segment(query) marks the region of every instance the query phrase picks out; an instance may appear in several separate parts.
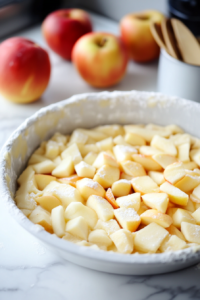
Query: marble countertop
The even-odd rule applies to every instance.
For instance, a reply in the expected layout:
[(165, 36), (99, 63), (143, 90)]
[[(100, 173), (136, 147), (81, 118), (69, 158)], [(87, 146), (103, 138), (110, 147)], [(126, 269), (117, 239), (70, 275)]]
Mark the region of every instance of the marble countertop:
[[(65, 299), (76, 300), (84, 299), (107, 300), (113, 299), (118, 300), (124, 299), (129, 300), (177, 300), (200, 299), (200, 264), (181, 271), (162, 275), (148, 276), (125, 276), (108, 274), (87, 269), (78, 266), (64, 260), (52, 253), (42, 245), (32, 236), (18, 225), (11, 217), (6, 210), (3, 203), (0, 200), (0, 300), (38, 300), (43, 299), (54, 300), (52, 299), (61, 300)], [(40, 100), (32, 104), (26, 105), (15, 105), (0, 97), (0, 148), (15, 128), (29, 116), (42, 107), (47, 105), (67, 98), (76, 93), (97, 91), (86, 84), (79, 76), (71, 63), (64, 61), (49, 50), (42, 37), (40, 27), (38, 26), (20, 33), (20, 35), (33, 40), (37, 42), (49, 51), (52, 64), (52, 74), (49, 86)], [(109, 90), (130, 90), (134, 89), (141, 90), (156, 91), (157, 69), (157, 62), (143, 65), (129, 62), (127, 74), (121, 83)], [(94, 30), (107, 31), (118, 34), (118, 24), (105, 18), (92, 14)]]

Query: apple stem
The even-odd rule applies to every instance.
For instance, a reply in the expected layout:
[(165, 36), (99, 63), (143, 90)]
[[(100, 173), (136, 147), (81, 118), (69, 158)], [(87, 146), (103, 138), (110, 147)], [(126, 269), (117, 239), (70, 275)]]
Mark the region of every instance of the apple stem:
[(104, 38), (99, 42), (99, 46), (102, 47), (104, 46), (107, 41), (107, 40), (108, 39)]

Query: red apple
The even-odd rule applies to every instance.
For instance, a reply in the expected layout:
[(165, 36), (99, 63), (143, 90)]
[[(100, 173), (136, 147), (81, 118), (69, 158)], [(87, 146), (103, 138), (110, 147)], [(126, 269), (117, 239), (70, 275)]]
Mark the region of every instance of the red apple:
[(83, 10), (79, 9), (63, 9), (54, 12), (48, 15), (42, 24), (42, 28), (43, 34), (50, 48), (59, 55), (65, 59), (71, 60), (71, 52), (74, 45), (77, 40), (83, 35), (87, 33), (92, 31), (92, 26), (89, 15)]
[(120, 23), (120, 26), (122, 39), (129, 53), (130, 58), (138, 62), (147, 62), (156, 59), (159, 55), (160, 49), (153, 37), (151, 33), (150, 26), (152, 22), (160, 24), (165, 16), (158, 11), (148, 10), (141, 12), (127, 15), (123, 17)]
[(6, 98), (14, 102), (19, 103), (26, 103), (34, 101), (38, 99), (47, 87), (50, 77), (51, 66), (48, 54), (45, 50), (33, 42), (29, 40), (19, 37), (14, 37), (6, 40), (0, 44), (0, 93)]
[(77, 69), (80, 74), (87, 82), (93, 86), (98, 87), (108, 87), (117, 83), (121, 80), (125, 73), (127, 65), (128, 60), (128, 56), (125, 48), (120, 38), (112, 34), (99, 32), (94, 32), (85, 35), (78, 40), (74, 46), (72, 53), (72, 59)]

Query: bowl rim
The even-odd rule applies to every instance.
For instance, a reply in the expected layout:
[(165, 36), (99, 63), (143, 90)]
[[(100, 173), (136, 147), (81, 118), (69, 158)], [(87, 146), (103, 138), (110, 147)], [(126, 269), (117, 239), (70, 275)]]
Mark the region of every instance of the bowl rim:
[(15, 221), (27, 231), (39, 239), (39, 240), (68, 253), (90, 259), (102, 262), (108, 262), (118, 264), (135, 265), (154, 264), (168, 264), (181, 263), (185, 261), (200, 258), (200, 249), (198, 248), (192, 247), (172, 252), (152, 254), (125, 254), (103, 251), (99, 251), (86, 247), (77, 245), (52, 235), (31, 222), (21, 211), (16, 205), (14, 201), (6, 181), (5, 170), (6, 162), (5, 155), (11, 146), (14, 140), (31, 125), (48, 113), (54, 111), (58, 111), (63, 107), (73, 104), (79, 101), (83, 101), (88, 97), (92, 97), (97, 95), (101, 97), (110, 96), (110, 97), (132, 95), (138, 95), (148, 97), (156, 96), (158, 99), (162, 97), (166, 98), (168, 102), (178, 101), (184, 105), (190, 105), (198, 107), (200, 110), (200, 104), (192, 101), (172, 96), (166, 96), (161, 93), (137, 91), (128, 91), (130, 92), (122, 91), (88, 93), (78, 94), (64, 100), (42, 108), (24, 121), (10, 136), (3, 146), (0, 152), (0, 175), (3, 199), (6, 204), (6, 208), (11, 216), (15, 219)]

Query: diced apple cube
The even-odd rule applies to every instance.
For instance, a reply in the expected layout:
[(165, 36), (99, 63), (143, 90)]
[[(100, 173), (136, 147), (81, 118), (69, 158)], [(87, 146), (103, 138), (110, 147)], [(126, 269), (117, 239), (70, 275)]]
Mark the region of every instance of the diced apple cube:
[(145, 170), (150, 171), (161, 171), (162, 169), (162, 167), (154, 160), (153, 160), (151, 156), (149, 156), (141, 154), (133, 154), (132, 157), (134, 161), (141, 164), (145, 169)]
[(29, 194), (26, 192), (22, 194), (15, 197), (15, 201), (17, 205), (18, 208), (21, 209), (27, 209), (32, 211), (33, 210), (36, 208), (37, 204), (35, 200), (35, 194), (31, 193), (32, 194)]
[(194, 195), (194, 197), (198, 199), (200, 202), (200, 184), (193, 190), (192, 195)]
[(188, 195), (179, 189), (170, 184), (171, 183), (165, 182), (160, 186), (160, 190), (163, 192), (168, 194), (169, 198), (170, 201), (176, 204), (186, 206), (189, 198)]
[(111, 218), (108, 222), (107, 220), (106, 222), (99, 219), (96, 224), (95, 229), (102, 229), (106, 231), (106, 232), (109, 236), (113, 233), (119, 230), (120, 230), (119, 224), (118, 224), (116, 220), (112, 219)]
[(72, 145), (73, 143), (80, 144), (84, 144), (82, 145), (86, 144), (86, 143), (88, 139), (88, 135), (81, 131), (82, 130), (77, 129), (75, 130), (74, 130), (70, 138), (68, 145)]
[(191, 243), (195, 243), (200, 244), (200, 227), (199, 225), (195, 225), (187, 222), (182, 222), (181, 225), (181, 230), (186, 240)]
[(168, 215), (161, 212), (155, 209), (149, 209), (144, 212), (144, 213), (140, 215), (141, 221), (143, 224), (147, 225), (154, 222), (159, 225), (165, 228), (169, 227), (172, 223), (172, 218)]
[(181, 239), (175, 235), (171, 235), (173, 236), (167, 236), (162, 243), (159, 249), (160, 249), (161, 252), (165, 252), (181, 250), (185, 248), (186, 246), (186, 242)]
[(90, 228), (94, 228), (96, 224), (98, 219), (97, 215), (95, 211), (89, 207), (86, 206), (79, 202), (73, 202), (69, 204), (65, 211), (65, 218), (68, 220), (73, 219), (79, 216), (82, 216), (88, 224)]
[(151, 142), (151, 141), (155, 135), (161, 136), (162, 137), (166, 137), (166, 138), (170, 136), (171, 132), (168, 130), (156, 130), (145, 128), (137, 127), (139, 126), (125, 125), (124, 128), (126, 133), (128, 132), (136, 134), (144, 138), (147, 142)]
[(189, 162), (190, 160), (189, 154), (190, 150), (190, 143), (185, 143), (178, 146), (178, 159), (183, 162)]
[(131, 176), (123, 172), (121, 172), (120, 177), (120, 179), (132, 180), (133, 176)]
[(32, 193), (36, 194), (41, 193), (39, 189), (38, 191), (38, 187), (35, 179), (34, 173), (33, 172), (32, 177), (30, 176), (21, 184), (19, 188), (16, 192), (15, 196), (17, 196), (28, 193)]
[(60, 177), (60, 178), (72, 175), (74, 172), (74, 166), (72, 158), (69, 156), (62, 160), (60, 164), (52, 171), (52, 175), (57, 176), (55, 177)]
[(114, 209), (120, 208), (119, 207), (119, 206), (116, 201), (112, 191), (111, 188), (108, 188), (105, 195), (106, 200), (111, 204)]
[(78, 129), (82, 132), (92, 138), (96, 141), (97, 141), (97, 142), (107, 138), (108, 136), (108, 135), (100, 131), (93, 129), (94, 130), (90, 129)]
[(52, 209), (51, 214), (52, 225), (54, 233), (59, 237), (61, 237), (65, 235), (65, 225), (64, 210), (62, 205), (60, 205)]
[(197, 225), (200, 225), (200, 208), (199, 208), (194, 212), (193, 211), (192, 216), (195, 220)]
[(184, 209), (187, 210), (192, 213), (196, 210), (195, 207), (195, 206), (192, 200), (189, 198), (188, 201), (187, 205), (185, 206), (180, 207)]
[(35, 172), (32, 167), (33, 166), (28, 166), (22, 173), (17, 180), (17, 182), (20, 186), (21, 185), (25, 182), (33, 178), (33, 177), (35, 173)]
[(190, 192), (200, 184), (200, 177), (194, 176), (192, 176), (188, 174), (186, 174), (183, 178), (176, 183), (175, 186), (181, 190), (186, 193), (189, 193)]
[(170, 155), (175, 156), (177, 155), (177, 150), (172, 140), (167, 139), (158, 135), (155, 135), (152, 140), (151, 142), (151, 146), (156, 148)]
[(47, 174), (52, 172), (55, 168), (55, 164), (50, 160), (46, 159), (46, 160), (36, 164), (32, 165), (33, 168), (36, 173), (39, 174), (43, 173), (44, 174), (46, 173)]
[(60, 156), (57, 156), (56, 158), (52, 160), (56, 167), (57, 166), (62, 162), (60, 161), (62, 161)]
[(122, 170), (127, 174), (133, 177), (144, 176), (146, 175), (146, 172), (143, 166), (139, 163), (128, 160), (123, 162), (122, 161), (121, 166)]
[(87, 240), (89, 232), (89, 228), (87, 223), (83, 217), (81, 216), (79, 216), (67, 222), (66, 227), (66, 231), (75, 236), (81, 239)]
[(121, 229), (117, 231), (110, 236), (112, 240), (117, 248), (118, 252), (125, 254), (130, 254), (133, 252), (134, 248), (134, 243), (132, 233), (131, 235), (130, 231), (123, 229)]
[(101, 132), (109, 136), (115, 137), (119, 135), (123, 135), (124, 134), (124, 130), (122, 126), (117, 124), (113, 124), (115, 125), (107, 125), (99, 126), (94, 129), (96, 131)]
[(100, 151), (102, 151), (111, 150), (112, 152), (113, 146), (114, 146), (112, 137), (109, 137), (107, 138), (96, 143), (96, 144)]
[(180, 180), (186, 175), (186, 172), (183, 166), (182, 162), (176, 162), (178, 163), (174, 163), (166, 167), (166, 168), (164, 172), (164, 176), (165, 180), (172, 184), (174, 184), (178, 182)]
[(77, 190), (78, 189), (82, 197), (86, 200), (92, 195), (95, 195), (103, 197), (105, 196), (105, 191), (103, 187), (97, 182), (92, 180), (93, 179), (85, 178), (80, 180), (76, 183)]
[(65, 232), (65, 235), (61, 238), (63, 239), (70, 242), (77, 243), (81, 241), (82, 239), (79, 238), (67, 232)]
[(129, 144), (127, 143), (122, 135), (120, 135), (116, 136), (113, 140), (114, 144), (116, 145), (120, 145), (129, 146)]
[(165, 193), (149, 193), (144, 195), (143, 194), (142, 198), (145, 204), (149, 207), (153, 209), (156, 209), (161, 212), (165, 214), (168, 206), (169, 200), (168, 195)]
[(132, 158), (132, 154), (137, 153), (137, 152), (136, 148), (135, 148), (131, 146), (117, 145), (113, 147), (113, 151), (117, 161), (120, 162), (126, 161), (127, 160), (131, 160)]
[(94, 152), (90, 152), (84, 157), (84, 161), (88, 164), (90, 165), (94, 165), (93, 164), (96, 159), (98, 155), (98, 154)]
[(122, 227), (124, 229), (126, 229), (132, 232), (136, 231), (138, 227), (139, 226), (141, 221), (140, 217), (137, 213), (133, 208), (125, 208), (124, 207), (114, 210), (114, 213), (115, 217), (119, 223)]
[(153, 147), (149, 146), (141, 146), (139, 149), (140, 154), (147, 155), (145, 156), (150, 156), (158, 154), (162, 154), (163, 152)]
[(156, 253), (161, 244), (168, 234), (169, 234), (168, 231), (161, 226), (155, 223), (151, 223), (144, 228), (140, 230), (135, 233), (134, 242), (135, 251), (138, 251), (146, 253)]
[(140, 209), (140, 205), (141, 201), (140, 193), (135, 193), (125, 196), (117, 198), (116, 203), (117, 201), (117, 203), (120, 207), (121, 208), (133, 208), (136, 212)]
[(34, 176), (39, 190), (43, 190), (51, 181), (55, 181), (56, 179), (56, 177), (48, 175), (40, 174), (35, 174)]
[(153, 171), (149, 171), (148, 174), (149, 178), (150, 176), (152, 180), (158, 184), (156, 185), (160, 185), (159, 186), (163, 183), (165, 182), (163, 173), (161, 172)]
[(178, 229), (172, 224), (167, 228), (166, 229), (169, 233), (171, 235), (176, 235), (176, 236), (184, 241), (185, 241), (185, 238), (181, 231)]
[(146, 145), (146, 143), (145, 139), (138, 135), (133, 133), (126, 133), (125, 137), (125, 141), (133, 146), (141, 146)]
[(191, 150), (190, 153), (191, 160), (194, 161), (200, 168), (200, 149), (193, 149), (195, 150)]
[(71, 145), (61, 153), (62, 160), (63, 159), (64, 159), (68, 157), (72, 157), (71, 158), (73, 162), (74, 166), (80, 162), (81, 160), (82, 162), (82, 157), (78, 147), (76, 143), (74, 143)]
[(171, 124), (164, 127), (166, 130), (172, 131), (171, 132), (171, 134), (178, 134), (179, 133), (183, 134), (184, 132), (179, 126), (174, 124)]
[(109, 202), (103, 198), (99, 196), (95, 195), (91, 195), (88, 199), (86, 205), (92, 209), (97, 213), (99, 219), (100, 219), (103, 221), (107, 221), (114, 218), (114, 212), (113, 208)]
[(99, 149), (96, 144), (89, 144), (85, 145), (81, 147), (80, 148), (80, 152), (83, 158), (84, 157), (89, 153), (91, 152), (98, 153), (99, 153)]
[(196, 222), (191, 213), (188, 211), (181, 208), (174, 208), (173, 214), (172, 217), (173, 221), (173, 225), (177, 227), (177, 228), (181, 228), (181, 224), (182, 222), (186, 222), (194, 224), (196, 224)]
[(44, 193), (42, 196), (38, 197), (35, 198), (35, 201), (45, 209), (50, 212), (52, 211), (52, 209), (60, 205), (61, 205), (61, 201), (59, 199), (52, 195), (48, 193)]
[(46, 150), (45, 155), (47, 158), (52, 160), (52, 159), (56, 158), (59, 154), (60, 150), (59, 152), (59, 144), (57, 142), (50, 140), (49, 140), (46, 145)]
[(69, 136), (64, 135), (58, 132), (57, 132), (52, 136), (51, 140), (55, 141), (55, 142), (64, 144), (65, 145), (69, 139)]
[(34, 223), (37, 224), (38, 224), (45, 228), (48, 232), (52, 232), (52, 224), (51, 220), (50, 213), (48, 212), (40, 206), (37, 206), (32, 212), (29, 217), (29, 220)]
[(94, 167), (98, 169), (99, 168), (103, 166), (104, 165), (108, 165), (114, 167), (119, 167), (119, 166), (116, 160), (110, 155), (106, 152), (100, 152), (93, 164)]
[(39, 154), (33, 153), (33, 154), (30, 158), (28, 162), (28, 165), (31, 165), (43, 162), (44, 161), (47, 159), (45, 156)]
[(83, 177), (93, 178), (95, 174), (96, 170), (96, 168), (95, 167), (88, 164), (83, 161), (81, 161), (81, 162), (75, 165), (75, 169), (78, 176)]
[(101, 229), (97, 229), (95, 230), (90, 232), (90, 233), (88, 237), (88, 241), (95, 244), (100, 245), (98, 244), (103, 245), (107, 247), (111, 245), (112, 244), (112, 240), (110, 238), (107, 234), (105, 230)]
[(160, 153), (162, 154), (156, 154), (151, 157), (161, 166), (161, 167), (165, 169), (165, 168), (174, 163), (177, 162), (177, 158), (176, 157), (165, 153)]
[(32, 210), (26, 209), (20, 209), (23, 214), (27, 217), (29, 217), (30, 213), (31, 215)]
[(120, 172), (118, 168), (112, 167), (108, 165), (104, 165), (99, 169), (98, 170), (95, 175), (93, 179), (93, 180), (97, 182), (102, 186), (105, 188), (107, 188), (111, 187), (114, 182), (118, 180), (119, 180), (120, 174)]
[(148, 176), (143, 176), (139, 177), (133, 178), (131, 182), (133, 187), (134, 191), (137, 192), (141, 193), (142, 195), (148, 193), (159, 192), (159, 188), (157, 184)]
[(190, 162), (183, 162), (183, 168), (189, 170), (193, 170), (198, 167), (196, 163), (192, 161), (188, 161)]
[(112, 185), (112, 191), (115, 197), (120, 197), (125, 196), (129, 194), (131, 190), (131, 182), (125, 179), (120, 179), (122, 180), (115, 181)]

